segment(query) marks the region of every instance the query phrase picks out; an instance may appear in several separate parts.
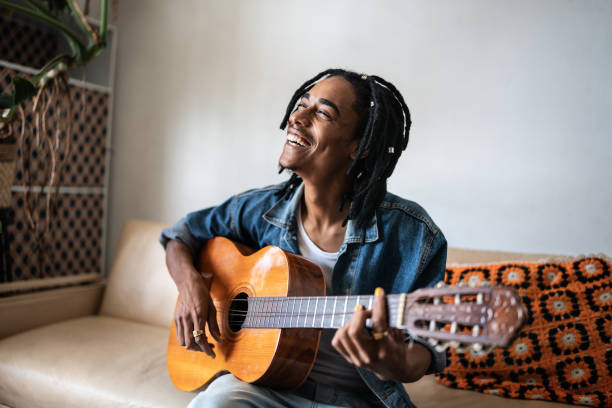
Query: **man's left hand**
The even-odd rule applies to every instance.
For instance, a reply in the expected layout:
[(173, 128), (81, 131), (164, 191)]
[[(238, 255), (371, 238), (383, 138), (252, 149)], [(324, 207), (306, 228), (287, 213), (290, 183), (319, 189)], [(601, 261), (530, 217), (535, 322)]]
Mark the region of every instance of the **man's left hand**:
[[(358, 367), (370, 370), (381, 380), (393, 380), (401, 382), (414, 382), (424, 375), (431, 361), (431, 355), (428, 349), (417, 343), (406, 343), (404, 331), (389, 327), (387, 318), (386, 297), (382, 289), (378, 288), (375, 294), (373, 310), (364, 310), (363, 306), (358, 305), (349, 323), (343, 327), (337, 330), (332, 340), (332, 345), (345, 359)], [(368, 318), (372, 318), (372, 325), (371, 336), (366, 330), (365, 322)]]

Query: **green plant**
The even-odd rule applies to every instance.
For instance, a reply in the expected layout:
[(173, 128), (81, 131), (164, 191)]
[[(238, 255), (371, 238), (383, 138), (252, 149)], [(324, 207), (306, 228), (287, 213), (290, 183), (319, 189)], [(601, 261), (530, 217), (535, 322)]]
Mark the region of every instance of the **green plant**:
[[(12, 12), (23, 14), (58, 31), (69, 44), (72, 55), (58, 55), (50, 61), (35, 75), (30, 80), (19, 77), (12, 78), (13, 88), (12, 94), (4, 93), (0, 95), (0, 127), (13, 119), (16, 110), (21, 103), (33, 97), (51, 81), (70, 70), (86, 64), (103, 50), (106, 44), (108, 5), (108, 0), (101, 0), (101, 18), (99, 30), (95, 31), (87, 21), (76, 0), (46, 0), (46, 5), (41, 3), (37, 0), (25, 0), (27, 7), (8, 0), (0, 0), (0, 9), (6, 9)], [(60, 16), (68, 12), (81, 30), (81, 35), (60, 20)]]
[[(101, 19), (98, 31), (93, 29), (75, 0), (48, 0), (43, 4), (38, 0), (26, 0), (20, 2), (0, 0), (0, 11), (8, 10), (12, 13), (21, 13), (39, 22), (50, 26), (64, 37), (70, 47), (71, 54), (58, 55), (52, 59), (35, 75), (28, 79), (17, 76), (12, 78), (12, 93), (0, 94), (0, 142), (17, 145), (21, 153), (17, 167), (22, 175), (24, 210), (26, 224), (35, 241), (33, 249), (37, 256), (39, 273), (42, 273), (44, 259), (51, 254), (49, 239), (51, 226), (57, 215), (57, 199), (63, 167), (71, 153), (71, 129), (73, 120), (71, 96), (67, 71), (86, 64), (103, 50), (106, 44), (108, 0), (101, 0)], [(10, 182), (5, 193), (10, 199), (10, 186), (12, 175), (4, 178)], [(69, 24), (63, 23), (62, 14), (69, 14)], [(6, 229), (7, 220), (0, 221), (0, 231)], [(40, 192), (34, 190), (33, 185), (45, 185)], [(75, 23), (80, 29), (80, 34), (70, 27)], [(33, 98), (33, 105), (27, 107), (23, 104)], [(0, 252), (6, 252), (7, 245), (2, 245)], [(2, 262), (1, 269), (6, 270), (6, 262)], [(26, 120), (30, 112), (34, 120)], [(32, 163), (35, 157), (39, 158), (39, 163)], [(8, 164), (11, 170), (15, 167), (13, 162)]]

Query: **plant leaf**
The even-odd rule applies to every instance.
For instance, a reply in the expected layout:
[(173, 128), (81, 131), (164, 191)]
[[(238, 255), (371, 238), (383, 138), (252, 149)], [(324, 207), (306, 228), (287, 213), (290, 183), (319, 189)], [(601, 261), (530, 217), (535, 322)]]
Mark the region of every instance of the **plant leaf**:
[(0, 95), (0, 110), (9, 109), (13, 107), (13, 99), (14, 101), (13, 95), (12, 95), (4, 93)]
[(26, 100), (36, 95), (36, 88), (31, 82), (26, 79), (19, 77), (14, 77), (12, 81), (14, 87), (13, 96), (13, 104), (17, 105)]

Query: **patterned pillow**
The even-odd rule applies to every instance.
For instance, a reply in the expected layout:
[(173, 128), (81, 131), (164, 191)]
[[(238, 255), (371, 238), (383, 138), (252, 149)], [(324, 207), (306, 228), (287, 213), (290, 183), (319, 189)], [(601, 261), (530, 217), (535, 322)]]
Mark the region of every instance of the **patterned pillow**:
[(528, 311), (529, 316), (526, 324), (512, 344), (506, 348), (497, 348), (487, 354), (470, 351), (461, 354), (452, 349), (447, 352), (449, 365), (438, 377), (439, 381), (447, 386), (514, 398), (547, 400), (587, 406), (612, 407), (612, 309), (611, 260), (604, 256), (590, 256), (558, 261), (535, 263), (508, 263), (467, 266), (448, 266), (445, 279), (448, 284), (455, 285), (462, 281), (472, 284), (488, 281), (495, 285), (504, 285), (516, 288)]

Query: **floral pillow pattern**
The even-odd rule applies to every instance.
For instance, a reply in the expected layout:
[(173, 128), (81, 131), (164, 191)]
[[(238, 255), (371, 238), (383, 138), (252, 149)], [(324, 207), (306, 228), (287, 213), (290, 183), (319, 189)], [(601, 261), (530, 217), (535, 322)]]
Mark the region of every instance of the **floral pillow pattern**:
[(453, 350), (448, 351), (448, 366), (438, 377), (439, 381), (447, 386), (513, 398), (550, 400), (579, 405), (602, 407), (612, 407), (612, 307), (611, 262), (606, 256), (591, 256), (564, 260), (535, 263), (510, 262), (497, 264), (464, 266), (447, 266), (445, 282), (454, 286), (463, 282), (474, 286), (486, 281), (492, 284), (514, 287), (521, 297), (528, 312), (528, 321), (512, 344), (505, 348), (497, 348), (489, 353), (470, 350), (460, 354)]

